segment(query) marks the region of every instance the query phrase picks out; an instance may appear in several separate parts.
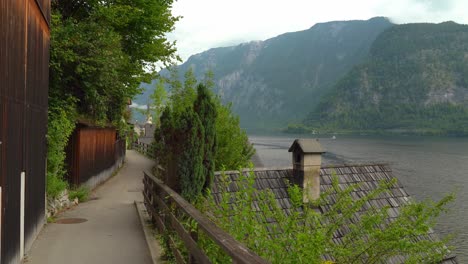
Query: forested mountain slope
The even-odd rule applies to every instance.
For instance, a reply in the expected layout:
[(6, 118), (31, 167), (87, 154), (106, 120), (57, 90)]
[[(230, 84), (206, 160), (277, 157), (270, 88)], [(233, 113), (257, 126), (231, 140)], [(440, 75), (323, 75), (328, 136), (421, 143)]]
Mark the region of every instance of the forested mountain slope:
[[(380, 33), (393, 25), (388, 19), (380, 17), (364, 21), (337, 21), (317, 24), (307, 30), (284, 34), (271, 39), (246, 43), (231, 47), (216, 48), (191, 56), (185, 63), (177, 68), (181, 76), (190, 66), (194, 71), (196, 76), (201, 79), (207, 70), (212, 70), (215, 77), (215, 92), (221, 96), (224, 102), (232, 102), (234, 111), (240, 115), (241, 122), (244, 127), (255, 128), (278, 127), (295, 120), (302, 120), (313, 107), (317, 104), (324, 93), (355, 65), (362, 62), (367, 55), (371, 44)], [(136, 102), (142, 104), (146, 103), (145, 99), (141, 97)]]
[(380, 130), (437, 134), (466, 134), (468, 130), (468, 26), (449, 22), (438, 24), (410, 24), (393, 26), (380, 35), (371, 46), (369, 57), (365, 62), (355, 67), (339, 81), (333, 89), (321, 102), (305, 121), (305, 125), (330, 130)]

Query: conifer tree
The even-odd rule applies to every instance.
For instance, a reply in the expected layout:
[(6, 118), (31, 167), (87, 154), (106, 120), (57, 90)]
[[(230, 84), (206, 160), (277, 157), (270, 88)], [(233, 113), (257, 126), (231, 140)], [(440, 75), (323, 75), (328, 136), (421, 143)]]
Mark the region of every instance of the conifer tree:
[(177, 170), (180, 181), (181, 189), (181, 193), (183, 197), (190, 201), (194, 200), (202, 194), (203, 189), (206, 177), (203, 159), (204, 149), (204, 130), (198, 114), (188, 107), (182, 114), (179, 120), (180, 132), (184, 138), (181, 142), (181, 154), (177, 163)]
[(204, 129), (204, 136), (203, 141), (204, 145), (203, 160), (203, 172), (206, 177), (203, 188), (205, 189), (210, 188), (213, 177), (215, 169), (215, 160), (217, 147), (216, 128), (216, 106), (213, 100), (213, 96), (203, 83), (197, 86), (197, 97), (194, 103), (194, 110), (198, 115), (200, 119), (202, 125)]

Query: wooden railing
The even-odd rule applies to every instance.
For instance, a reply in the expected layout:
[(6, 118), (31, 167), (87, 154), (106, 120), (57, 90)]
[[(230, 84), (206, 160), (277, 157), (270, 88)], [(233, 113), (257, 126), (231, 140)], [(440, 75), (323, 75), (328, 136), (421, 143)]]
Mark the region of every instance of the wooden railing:
[[(187, 261), (177, 247), (175, 242), (170, 236), (168, 244), (173, 253), (177, 263), (211, 263), (208, 257), (202, 249), (197, 245), (197, 234), (200, 229), (228, 255), (231, 257), (233, 263), (269, 263), (257, 255), (216, 225), (177, 193), (167, 186), (160, 180), (148, 172), (144, 172), (144, 189), (143, 193), (144, 197), (145, 205), (151, 217), (153, 222), (157, 227), (161, 234), (168, 231), (175, 233), (184, 244), (189, 254)], [(185, 216), (196, 222), (197, 230), (188, 231), (181, 222), (174, 212), (181, 212)]]
[(152, 159), (154, 159), (154, 152), (151, 144), (147, 144), (142, 142), (133, 142), (132, 144), (132, 148), (136, 150), (146, 156)]

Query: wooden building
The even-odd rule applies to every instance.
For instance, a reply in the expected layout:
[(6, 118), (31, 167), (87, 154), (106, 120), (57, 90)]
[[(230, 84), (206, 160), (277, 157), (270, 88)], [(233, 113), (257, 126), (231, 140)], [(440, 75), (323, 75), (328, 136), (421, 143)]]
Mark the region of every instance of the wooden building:
[(1, 191), (0, 200), (0, 238), (0, 262), (6, 264), (20, 262), (25, 252), (29, 248), (45, 222), (45, 211), (46, 145), (48, 89), (50, 26), (50, 0), (0, 0), (0, 187)]

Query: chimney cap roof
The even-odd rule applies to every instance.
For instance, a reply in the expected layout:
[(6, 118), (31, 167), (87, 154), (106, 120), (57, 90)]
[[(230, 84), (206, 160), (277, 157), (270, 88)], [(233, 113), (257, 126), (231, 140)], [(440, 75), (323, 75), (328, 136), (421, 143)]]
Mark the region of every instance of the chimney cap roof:
[(311, 153), (311, 154), (315, 153), (319, 154), (324, 153), (326, 152), (318, 140), (319, 139), (295, 139), (295, 140), (289, 149), (288, 152), (295, 152), (298, 147), (300, 151), (304, 153)]

